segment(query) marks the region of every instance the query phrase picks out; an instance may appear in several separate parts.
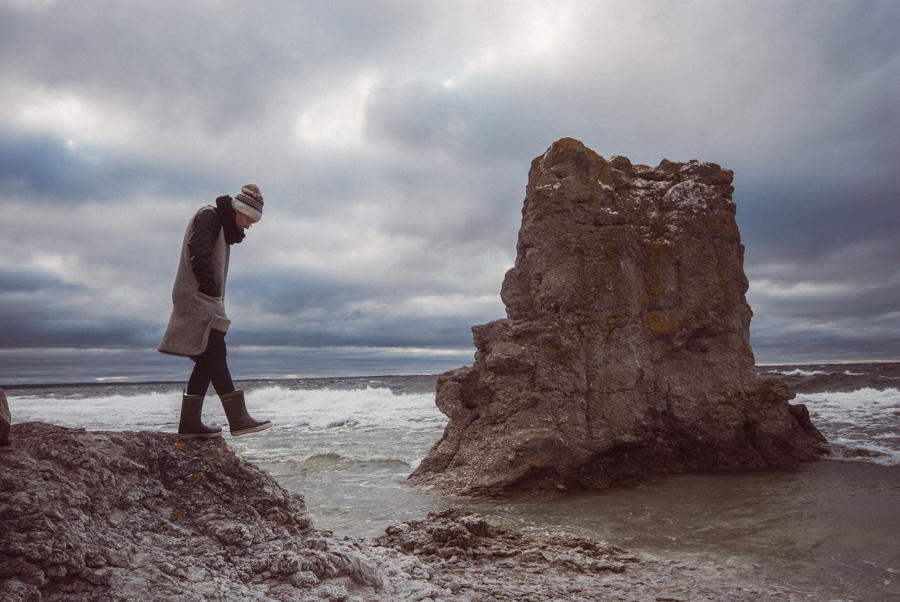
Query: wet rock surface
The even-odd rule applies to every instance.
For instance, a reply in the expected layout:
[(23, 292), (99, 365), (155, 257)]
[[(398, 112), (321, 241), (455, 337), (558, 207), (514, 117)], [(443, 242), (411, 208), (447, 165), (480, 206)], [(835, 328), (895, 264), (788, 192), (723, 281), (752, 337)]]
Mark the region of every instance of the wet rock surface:
[(455, 507), (389, 528), (381, 538), (356, 539), (314, 529), (301, 495), (281, 488), (269, 474), (237, 458), (223, 440), (182, 440), (177, 435), (147, 432), (86, 432), (39, 423), (13, 424), (11, 445), (0, 450), (0, 600), (11, 602), (46, 600), (70, 601), (229, 600), (286, 601), (332, 600), (353, 602), (399, 600), (477, 601), (498, 600), (771, 600), (784, 596), (753, 568), (724, 567), (637, 555), (608, 544), (568, 534), (529, 534), (487, 524), (481, 517)]
[(4, 391), (0, 388), (0, 446), (4, 446), (9, 444), (9, 435), (11, 424), (11, 414), (9, 408), (7, 399)]
[(744, 297), (748, 287), (732, 195), (732, 173), (713, 163), (664, 161), (655, 168), (634, 164), (620, 156), (607, 161), (574, 139), (561, 139), (531, 165), (514, 267), (507, 273), (501, 291), (508, 318), (474, 327), (475, 364), (439, 376), (436, 405), (450, 420), (443, 436), (409, 478), (411, 483), (430, 491), (477, 496), (543, 496), (604, 487), (651, 473), (730, 470), (789, 466), (827, 454), (825, 442), (803, 407), (787, 403), (795, 396), (777, 379), (759, 379), (749, 341), (751, 310)]
[(585, 537), (564, 533), (527, 533), (487, 524), (482, 517), (458, 508), (428, 514), (427, 518), (389, 527), (376, 543), (391, 549), (413, 554), (432, 572), (429, 597), (436, 599), (480, 601), (572, 601), (621, 600), (654, 602), (699, 600), (740, 601), (788, 599), (783, 584), (774, 584), (757, 569), (716, 566), (708, 562), (666, 559), (644, 554), (634, 554), (616, 546)]
[(150, 432), (85, 432), (36, 422), (12, 425), (11, 445), (0, 450), (0, 600), (318, 600), (326, 593), (334, 599), (346, 599), (350, 589), (395, 594), (403, 579), (386, 579), (359, 542), (315, 531), (301, 495), (283, 489), (269, 474), (237, 458), (223, 439), (181, 439), (178, 435)]

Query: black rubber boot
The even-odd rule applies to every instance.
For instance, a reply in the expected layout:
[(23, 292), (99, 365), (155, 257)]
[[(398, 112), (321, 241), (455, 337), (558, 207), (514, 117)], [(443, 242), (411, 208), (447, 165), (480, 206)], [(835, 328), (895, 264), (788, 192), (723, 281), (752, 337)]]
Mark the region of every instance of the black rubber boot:
[(246, 409), (243, 390), (237, 390), (233, 392), (220, 397), (228, 420), (231, 435), (236, 437), (242, 435), (258, 432), (271, 427), (272, 421), (256, 421), (249, 415)]
[(204, 397), (184, 394), (179, 425), (178, 434), (184, 437), (197, 437), (208, 438), (221, 437), (222, 433), (222, 429), (218, 427), (209, 427), (203, 424), (201, 420), (202, 408)]

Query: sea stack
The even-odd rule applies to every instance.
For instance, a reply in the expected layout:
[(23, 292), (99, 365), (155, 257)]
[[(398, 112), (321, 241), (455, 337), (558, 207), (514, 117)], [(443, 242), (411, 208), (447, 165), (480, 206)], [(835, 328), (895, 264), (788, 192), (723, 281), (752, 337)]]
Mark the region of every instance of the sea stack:
[(409, 478), (410, 484), (436, 492), (489, 497), (542, 496), (604, 487), (652, 473), (716, 471), (789, 466), (819, 458), (827, 451), (824, 438), (810, 422), (805, 406), (788, 404), (794, 396), (780, 380), (759, 378), (749, 340), (751, 310), (744, 296), (748, 288), (732, 193), (733, 172), (707, 162), (674, 163), (664, 159), (655, 169), (616, 156), (607, 161), (575, 139), (563, 138), (531, 163), (515, 264), (506, 274), (501, 292), (508, 318), (474, 327), (475, 365), (439, 375), (436, 405), (450, 419), (444, 434)]

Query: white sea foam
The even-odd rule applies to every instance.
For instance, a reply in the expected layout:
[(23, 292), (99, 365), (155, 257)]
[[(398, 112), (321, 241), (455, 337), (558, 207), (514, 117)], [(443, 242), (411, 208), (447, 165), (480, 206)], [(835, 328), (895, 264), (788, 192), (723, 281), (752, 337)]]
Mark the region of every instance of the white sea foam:
[(792, 371), (769, 370), (766, 374), (779, 374), (785, 376), (802, 376), (807, 377), (817, 375), (823, 375), (827, 376), (829, 373), (821, 371), (807, 371), (800, 369), (796, 369)]
[(876, 417), (887, 411), (894, 409), (900, 410), (900, 389), (892, 388), (881, 390), (866, 387), (850, 392), (830, 392), (799, 394), (795, 401), (810, 404), (810, 409), (834, 419), (854, 415), (858, 418), (868, 417)]
[(395, 394), (388, 388), (369, 388), (362, 390), (325, 389), (321, 390), (294, 390), (277, 387), (268, 387), (250, 392), (247, 396), (247, 405), (270, 419), (292, 424), (302, 423), (313, 428), (328, 428), (351, 427), (357, 429), (376, 428), (416, 428), (416, 426), (431, 427), (435, 422), (444, 423), (447, 419), (435, 408), (435, 394)]
[[(292, 389), (279, 386), (271, 386), (247, 392), (247, 406), (253, 416), (274, 421), (276, 428), (263, 437), (234, 439), (235, 450), (254, 461), (297, 466), (320, 454), (336, 453), (344, 460), (353, 462), (402, 463), (413, 468), (439, 437), (448, 419), (435, 407), (434, 393), (396, 394), (387, 388), (345, 389)], [(96, 397), (82, 396), (40, 396), (12, 391), (8, 399), (14, 422), (39, 420), (68, 427), (95, 430), (154, 430), (176, 433), (181, 399), (180, 392), (162, 393), (154, 392)], [(814, 423), (831, 442), (878, 452), (887, 455), (863, 461), (900, 465), (900, 390), (863, 388), (855, 391), (799, 394), (794, 402), (807, 404)], [(210, 395), (204, 408), (204, 422), (227, 427), (224, 413), (215, 395)]]
[[(779, 374), (785, 376), (801, 376), (808, 377), (818, 375), (829, 376), (836, 373), (825, 372), (820, 370), (807, 371), (798, 368), (791, 371), (770, 370), (765, 373), (770, 374)], [(842, 374), (850, 376), (862, 376), (867, 373), (862, 372), (858, 373), (845, 370)]]
[(99, 397), (39, 397), (28, 394), (17, 395), (13, 392), (7, 396), (13, 423), (41, 421), (71, 428), (84, 428), (90, 430), (171, 430), (173, 423), (176, 428), (181, 400), (180, 395), (151, 392), (132, 396), (118, 395)]
[[(253, 414), (265, 417), (282, 426), (307, 426), (313, 428), (404, 428), (429, 427), (447, 421), (434, 405), (434, 394), (395, 394), (388, 388), (299, 390), (274, 386), (250, 391), (246, 395), (247, 406)], [(116, 395), (100, 397), (38, 397), (31, 395), (10, 395), (8, 399), (14, 422), (43, 421), (67, 427), (94, 430), (171, 430), (177, 423), (181, 400), (181, 393), (145, 393), (136, 395)], [(208, 395), (204, 410), (204, 420), (214, 423), (224, 421), (224, 413), (215, 395)]]
[(851, 392), (831, 392), (798, 394), (794, 402), (805, 404), (809, 410), (812, 421), (823, 433), (830, 442), (885, 454), (879, 457), (865, 460), (887, 465), (900, 465), (900, 389), (893, 388), (882, 390), (862, 388)]

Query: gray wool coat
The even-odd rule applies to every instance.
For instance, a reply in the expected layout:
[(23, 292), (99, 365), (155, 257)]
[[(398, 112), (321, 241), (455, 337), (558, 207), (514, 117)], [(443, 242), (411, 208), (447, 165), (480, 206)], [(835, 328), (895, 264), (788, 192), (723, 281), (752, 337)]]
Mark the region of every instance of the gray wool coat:
[(224, 305), (224, 295), (230, 256), (230, 246), (225, 242), (224, 232), (220, 229), (218, 237), (213, 245), (211, 256), (216, 284), (222, 293), (222, 297), (216, 298), (210, 297), (199, 292), (199, 283), (191, 267), (188, 243), (192, 228), (197, 217), (202, 211), (215, 211), (215, 207), (207, 206), (200, 209), (189, 222), (184, 236), (181, 253), (172, 294), (173, 308), (167, 328), (158, 349), (162, 353), (193, 358), (204, 352), (207, 347), (210, 331), (214, 329), (226, 332), (231, 322), (227, 317)]

